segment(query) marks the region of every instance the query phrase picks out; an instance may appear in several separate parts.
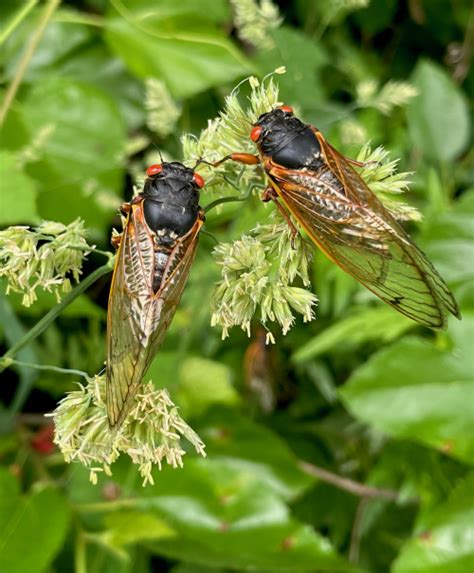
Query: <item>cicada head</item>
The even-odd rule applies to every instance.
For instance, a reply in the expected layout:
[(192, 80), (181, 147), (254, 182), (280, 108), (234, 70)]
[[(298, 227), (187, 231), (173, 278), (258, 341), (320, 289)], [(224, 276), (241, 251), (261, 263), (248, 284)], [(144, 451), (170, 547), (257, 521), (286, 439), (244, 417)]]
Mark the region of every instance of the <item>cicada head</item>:
[(294, 116), (292, 108), (288, 106), (281, 106), (261, 115), (255, 123), (249, 137), (255, 142), (261, 154), (268, 157), (281, 166), (292, 169), (300, 168), (319, 161), (321, 150), (317, 139), (311, 127)]
[(145, 218), (150, 228), (155, 231), (164, 228), (169, 228), (181, 236), (189, 230), (196, 220), (199, 210), (199, 191), (204, 185), (204, 180), (198, 173), (179, 162), (165, 162), (150, 166), (147, 170), (147, 176), (142, 193), (145, 199), (144, 204)]

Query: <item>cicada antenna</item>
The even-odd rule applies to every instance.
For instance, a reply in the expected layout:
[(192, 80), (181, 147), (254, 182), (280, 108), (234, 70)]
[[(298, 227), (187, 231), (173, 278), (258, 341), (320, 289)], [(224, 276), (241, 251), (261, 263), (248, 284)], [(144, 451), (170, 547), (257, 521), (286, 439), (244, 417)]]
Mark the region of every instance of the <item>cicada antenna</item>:
[(164, 161), (164, 159), (160, 149), (156, 143), (152, 142), (152, 144), (155, 148), (159, 155), (161, 163), (165, 162)]

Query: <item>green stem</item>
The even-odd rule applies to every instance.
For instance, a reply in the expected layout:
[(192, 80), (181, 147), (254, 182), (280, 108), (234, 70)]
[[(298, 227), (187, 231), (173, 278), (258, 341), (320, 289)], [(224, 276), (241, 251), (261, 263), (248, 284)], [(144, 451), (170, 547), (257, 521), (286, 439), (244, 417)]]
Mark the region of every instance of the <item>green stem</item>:
[(217, 199), (204, 207), (204, 212), (207, 213), (218, 205), (230, 202), (242, 202), (247, 200), (251, 196), (254, 189), (259, 187), (259, 185), (252, 185), (246, 194), (242, 196), (235, 196), (225, 197)]
[(62, 0), (49, 0), (46, 4), (43, 12), (40, 18), (38, 25), (32, 34), (28, 45), (20, 61), (14, 77), (5, 94), (3, 104), (0, 109), (0, 125), (2, 125), (5, 119), (9, 109), (14, 99), (30, 61), (40, 41), (46, 27), (54, 12)]
[(27, 16), (30, 12), (37, 4), (39, 0), (31, 0), (16, 13), (12, 19), (7, 25), (3, 31), (0, 35), (0, 47), (4, 42), (13, 32), (17, 27)]
[(226, 197), (218, 199), (217, 199), (206, 206), (204, 208), (204, 212), (206, 213), (208, 212), (219, 205), (222, 204), (230, 202), (240, 202), (244, 201), (248, 198), (246, 197), (230, 196), (231, 197)]
[(48, 312), (44, 317), (17, 342), (8, 350), (0, 360), (0, 372), (5, 369), (5, 359), (12, 358), (18, 353), (18, 351), (28, 344), (42, 333), (61, 313), (64, 309), (101, 277), (113, 270), (113, 257), (106, 264), (100, 267), (93, 272), (80, 283), (70, 292), (66, 295), (62, 301)]
[(75, 369), (70, 369), (58, 367), (51, 365), (44, 365), (33, 363), (26, 362), (15, 360), (11, 358), (6, 358), (0, 361), (0, 366), (7, 368), (11, 365), (15, 365), (40, 370), (51, 371), (60, 373), (71, 374), (77, 375), (83, 377), (87, 380), (91, 379), (88, 374), (82, 371)]
[(75, 573), (87, 573), (86, 543), (86, 538), (84, 532), (78, 523), (76, 535), (75, 552), (74, 558), (75, 568)]

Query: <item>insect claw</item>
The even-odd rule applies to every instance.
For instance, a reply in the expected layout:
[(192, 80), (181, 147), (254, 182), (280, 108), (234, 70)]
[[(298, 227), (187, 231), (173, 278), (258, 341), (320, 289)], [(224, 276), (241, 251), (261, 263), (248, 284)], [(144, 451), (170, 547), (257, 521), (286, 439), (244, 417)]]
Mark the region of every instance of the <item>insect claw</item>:
[(119, 248), (122, 237), (122, 233), (115, 233), (117, 234), (113, 234), (111, 238), (111, 243), (114, 248), (117, 249)]
[(268, 202), (272, 200), (275, 201), (277, 200), (277, 195), (275, 191), (271, 185), (266, 187), (262, 194), (261, 199), (264, 202)]
[(131, 210), (131, 206), (130, 203), (126, 202), (125, 202), (120, 206), (120, 210), (121, 214), (125, 216), (129, 214)]

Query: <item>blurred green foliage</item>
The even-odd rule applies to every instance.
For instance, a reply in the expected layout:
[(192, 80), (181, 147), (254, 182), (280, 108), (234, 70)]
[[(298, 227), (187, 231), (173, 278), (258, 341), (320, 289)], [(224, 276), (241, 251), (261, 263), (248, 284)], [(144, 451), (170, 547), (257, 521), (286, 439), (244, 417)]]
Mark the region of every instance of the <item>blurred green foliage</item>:
[[(77, 465), (65, 466), (59, 453), (50, 453), (40, 414), (52, 410), (64, 391), (74, 389), (74, 376), (19, 367), (2, 372), (0, 416), (0, 572), (5, 573), (40, 572), (137, 573), (164, 571), (175, 573), (362, 571), (377, 573), (465, 573), (474, 570), (474, 289), (474, 191), (470, 109), (474, 84), (471, 62), (474, 15), (469, 0), (362, 0), (280, 1), (282, 24), (262, 31), (270, 37), (262, 50), (235, 29), (232, 5), (225, 0), (87, 0), (60, 4), (33, 54), (2, 127), (0, 159), (0, 225), (35, 224), (46, 218), (67, 223), (84, 218), (91, 242), (106, 250), (112, 225), (118, 226), (117, 206), (131, 195), (131, 181), (151, 162), (159, 161), (156, 145), (167, 158), (181, 159), (179, 137), (185, 132), (198, 133), (221, 109), (224, 98), (239, 80), (251, 74), (262, 76), (284, 65), (288, 73), (277, 77), (281, 98), (323, 131), (330, 142), (352, 157), (366, 141), (386, 147), (404, 170), (416, 172), (409, 199), (425, 216), (411, 231), (455, 292), (463, 313), (463, 322), (452, 321), (447, 332), (434, 334), (385, 307), (318, 253), (312, 268), (313, 287), (320, 300), (316, 321), (297, 324), (285, 338), (275, 332), (276, 344), (269, 348), (235, 328), (225, 342), (209, 324), (211, 291), (220, 274), (211, 256), (214, 240), (205, 234), (180, 308), (149, 374), (157, 386), (166, 387), (207, 445), (208, 458), (186, 457), (184, 469), (155, 472), (155, 484), (143, 490), (135, 468), (122, 461), (94, 487), (88, 482), (87, 471)], [(16, 356), (20, 360), (98, 372), (104, 360), (105, 312), (108, 278), (103, 278), (72, 304), (42, 336)], [(6, 94), (47, 3), (5, 0), (0, 4), (1, 92)], [(219, 242), (232, 240), (269, 217), (270, 209), (254, 198), (210, 212), (206, 226)], [(53, 296), (40, 294), (38, 302), (26, 309), (16, 296), (0, 298), (1, 342), (5, 351), (57, 301)], [(145, 87), (148, 79), (160, 80), (180, 114), (172, 134), (164, 138), (150, 130)], [(387, 109), (379, 104), (387, 82), (409, 82), (419, 94)], [(309, 472), (300, 460), (379, 490), (354, 494), (333, 477)], [(85, 265), (88, 274), (102, 263), (96, 254)], [(203, 189), (202, 206), (219, 196)], [(271, 394), (272, 411), (262, 411), (263, 398)]]

